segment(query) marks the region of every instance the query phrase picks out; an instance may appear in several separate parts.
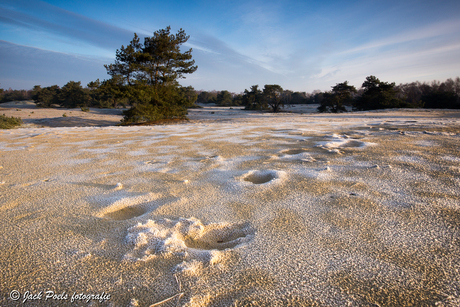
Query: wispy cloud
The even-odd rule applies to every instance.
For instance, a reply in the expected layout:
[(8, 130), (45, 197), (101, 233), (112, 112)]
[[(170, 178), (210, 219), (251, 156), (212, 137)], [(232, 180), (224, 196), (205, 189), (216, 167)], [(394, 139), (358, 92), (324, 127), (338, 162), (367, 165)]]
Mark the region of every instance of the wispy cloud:
[(243, 90), (242, 86), (248, 87), (254, 84), (259, 84), (263, 82), (273, 82), (280, 77), (275, 73), (264, 67), (264, 65), (257, 60), (242, 54), (219, 39), (213, 36), (200, 33), (196, 33), (190, 40), (190, 46), (196, 46), (193, 50), (193, 56), (199, 69), (192, 76), (187, 76), (186, 80), (181, 81), (182, 84), (187, 85), (189, 84), (194, 86), (198, 89), (209, 89), (209, 84), (216, 84), (216, 88), (238, 92)]
[[(448, 72), (453, 71), (457, 73), (460, 71), (460, 64), (458, 60), (458, 54), (460, 54), (460, 38), (442, 45), (430, 45), (418, 50), (408, 49), (404, 50), (398, 49), (390, 49), (376, 53), (368, 53), (362, 54), (358, 57), (349, 58), (336, 62), (325, 63), (320, 73), (311, 78), (313, 82), (328, 82), (332, 85), (347, 80), (355, 86), (360, 87), (366, 76), (375, 75), (385, 81), (400, 83), (411, 81), (430, 81), (436, 79), (445, 79)], [(452, 73), (449, 77), (456, 77)]]
[(39, 49), (10, 43), (4, 41), (0, 41), (0, 57), (1, 61), (0, 80), (2, 87), (10, 85), (13, 79), (17, 88), (30, 89), (34, 85), (50, 86), (55, 84), (62, 86), (69, 81), (81, 81), (84, 87), (88, 82), (96, 80), (97, 78), (104, 79), (108, 77), (103, 64), (110, 63), (111, 59), (101, 58), (92, 58)]
[[(306, 91), (317, 89), (327, 90), (336, 83), (348, 80), (356, 85), (361, 84), (366, 76), (372, 74), (389, 81), (404, 82), (420, 76), (442, 78), (437, 72), (452, 76), (459, 71), (460, 18), (454, 13), (460, 11), (460, 5), (453, 2), (432, 4), (391, 0), (385, 3), (360, 0), (351, 2), (341, 1), (323, 2), (288, 0), (252, 0), (188, 2), (181, 6), (178, 1), (164, 2), (160, 4), (145, 0), (139, 0), (135, 6), (118, 3), (111, 8), (99, 1), (82, 0), (78, 5), (62, 1), (62, 8), (39, 0), (2, 0), (0, 4), (0, 34), (4, 44), (14, 43), (16, 47), (2, 50), (0, 63), (3, 87), (7, 80), (21, 79), (19, 72), (24, 74), (23, 80), (42, 74), (42, 78), (35, 77), (32, 81), (61, 79), (52, 83), (63, 84), (70, 80), (108, 78), (101, 64), (114, 62), (115, 50), (132, 40), (134, 28), (140, 36), (150, 36), (157, 28), (171, 24), (173, 28), (183, 27), (191, 37), (185, 48), (193, 48), (193, 57), (199, 67), (197, 72), (180, 81), (185, 85), (192, 85), (198, 89), (226, 89), (237, 92), (256, 84), (280, 84), (283, 88)], [(22, 64), (17, 56), (6, 54), (6, 50), (29, 58)], [(68, 65), (80, 61), (87, 72), (82, 72), (81, 67)], [(72, 72), (57, 68), (57, 61)], [(88, 55), (104, 58), (104, 63), (97, 60)], [(25, 46), (35, 47), (28, 50)]]
[(428, 25), (414, 29), (402, 32), (392, 36), (377, 40), (340, 52), (340, 54), (348, 54), (361, 52), (366, 51), (372, 49), (383, 48), (400, 44), (408, 43), (420, 40), (424, 40), (444, 36), (448, 36), (452, 37), (452, 34), (459, 36), (458, 30), (460, 27), (460, 20), (450, 20)]
[[(130, 31), (71, 12), (41, 1), (29, 0), (31, 1), (18, 0), (13, 1), (4, 1), (4, 3), (0, 3), (1, 8), (0, 13), (1, 22), (16, 27), (22, 27), (39, 32), (44, 32), (67, 38), (71, 38), (75, 40), (99, 47), (112, 49), (121, 47), (120, 42), (125, 42), (132, 39), (133, 33)], [(14, 9), (10, 8), (14, 3)]]

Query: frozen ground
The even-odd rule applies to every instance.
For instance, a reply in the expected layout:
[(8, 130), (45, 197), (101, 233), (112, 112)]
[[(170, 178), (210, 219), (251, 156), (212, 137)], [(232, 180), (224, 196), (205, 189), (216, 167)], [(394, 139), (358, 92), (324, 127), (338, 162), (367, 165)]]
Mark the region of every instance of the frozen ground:
[(97, 300), (81, 306), (149, 306), (163, 301), (163, 306), (459, 306), (460, 299), (460, 112), (393, 110), (332, 115), (303, 112), (277, 114), (249, 113), (233, 109), (192, 109), (189, 124), (142, 127), (89, 127), (31, 128), (0, 131), (0, 228), (1, 306), (18, 306), (10, 297), (13, 290), (19, 291), (21, 303), (24, 294), (51, 291), (68, 294), (68, 300), (28, 300), (24, 306), (75, 305), (69, 302), (73, 293), (111, 294), (101, 305)]

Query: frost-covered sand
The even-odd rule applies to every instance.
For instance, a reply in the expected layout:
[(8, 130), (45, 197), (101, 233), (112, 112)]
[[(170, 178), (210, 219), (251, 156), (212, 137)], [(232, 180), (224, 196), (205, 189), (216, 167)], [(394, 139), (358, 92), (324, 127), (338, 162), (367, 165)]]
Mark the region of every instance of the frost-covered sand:
[[(460, 112), (396, 110), (342, 114), (266, 114), (214, 108), (190, 110), (190, 123), (164, 126), (52, 128), (28, 128), (0, 131), (0, 257), (2, 306), (22, 305), (23, 294), (44, 292), (42, 300), (28, 301), (23, 305), (135, 306), (459, 306), (460, 299)], [(110, 295), (102, 304), (96, 300), (70, 303), (74, 293)], [(69, 295), (67, 300), (44, 300), (46, 290)], [(22, 295), (17, 303), (10, 298), (13, 289)]]

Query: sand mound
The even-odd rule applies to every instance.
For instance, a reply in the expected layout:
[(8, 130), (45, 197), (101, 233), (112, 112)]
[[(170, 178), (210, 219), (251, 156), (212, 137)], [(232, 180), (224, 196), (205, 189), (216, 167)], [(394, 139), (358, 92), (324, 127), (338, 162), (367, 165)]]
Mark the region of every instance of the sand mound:
[(201, 261), (212, 261), (213, 256), (211, 250), (223, 250), (233, 248), (241, 244), (249, 242), (253, 238), (254, 232), (250, 227), (248, 223), (212, 223), (205, 225), (196, 218), (181, 218), (177, 220), (164, 219), (157, 221), (149, 220), (145, 223), (141, 223), (128, 229), (127, 243), (134, 246), (132, 251), (125, 255), (125, 259), (139, 261), (148, 261), (154, 259), (160, 255), (165, 258), (174, 257), (187, 260), (197, 259)]
[[(322, 148), (327, 150), (342, 149), (354, 149), (352, 148), (362, 149), (368, 146), (375, 145), (374, 143), (366, 142), (354, 139), (350, 139), (349, 136), (345, 135), (341, 135), (333, 134), (334, 135), (326, 136), (326, 138), (330, 139), (327, 141), (322, 141), (317, 143), (317, 147)], [(336, 152), (338, 151), (334, 151), (332, 152)]]
[(279, 157), (279, 158), (285, 160), (297, 161), (310, 162), (315, 162), (316, 160), (312, 157), (310, 153), (306, 152), (305, 149), (290, 149), (288, 150), (282, 150), (281, 153), (284, 154)]

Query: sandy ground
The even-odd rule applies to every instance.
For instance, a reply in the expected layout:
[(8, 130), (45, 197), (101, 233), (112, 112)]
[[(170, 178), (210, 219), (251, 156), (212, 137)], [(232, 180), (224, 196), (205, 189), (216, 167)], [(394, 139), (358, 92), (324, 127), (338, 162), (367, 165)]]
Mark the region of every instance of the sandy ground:
[(190, 110), (190, 123), (161, 126), (115, 127), (121, 118), (120, 110), (39, 110), (28, 104), (2, 105), (0, 113), (24, 118), (25, 128), (0, 131), (0, 290), (1, 306), (340, 306), (460, 306), (460, 111), (392, 110), (338, 114), (316, 114), (307, 106), (288, 109), (294, 113), (271, 114), (212, 107)]
[(41, 127), (72, 127), (95, 126), (111, 126), (119, 124), (122, 118), (123, 118), (121, 109), (105, 109), (91, 108), (89, 112), (84, 112), (79, 108), (72, 109), (60, 108), (37, 108), (35, 104), (31, 101), (17, 101), (17, 102), (0, 103), (0, 114), (4, 114), (9, 117), (20, 117), (23, 121), (22, 127), (26, 128)]

